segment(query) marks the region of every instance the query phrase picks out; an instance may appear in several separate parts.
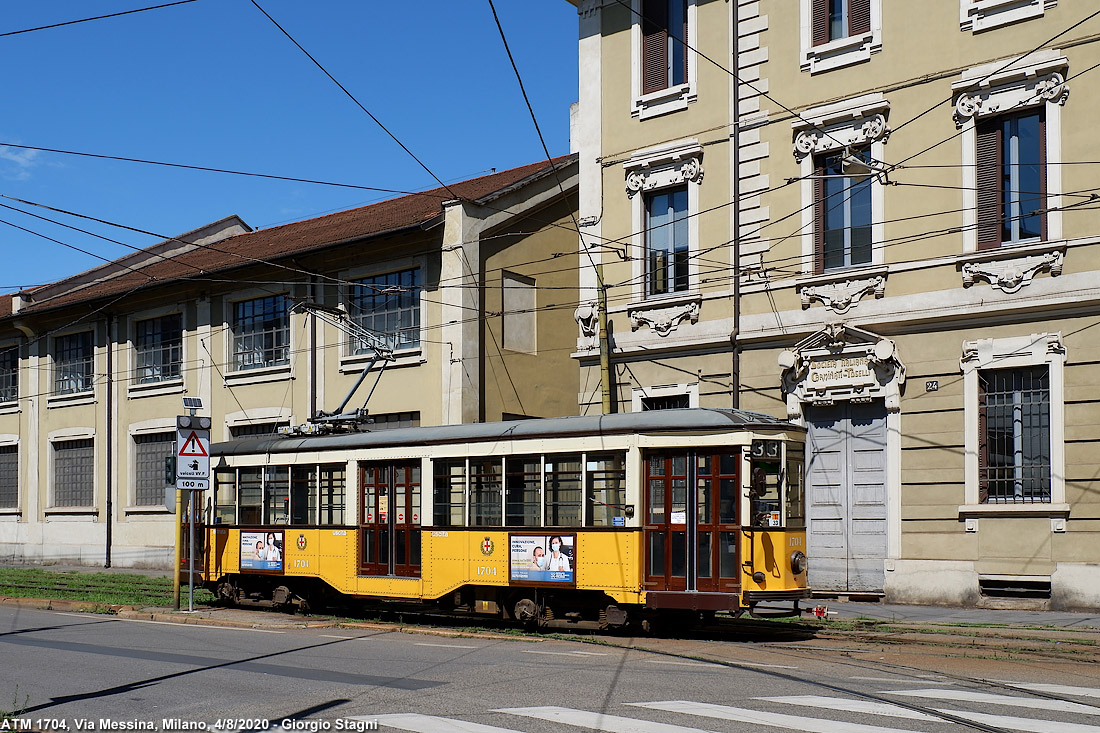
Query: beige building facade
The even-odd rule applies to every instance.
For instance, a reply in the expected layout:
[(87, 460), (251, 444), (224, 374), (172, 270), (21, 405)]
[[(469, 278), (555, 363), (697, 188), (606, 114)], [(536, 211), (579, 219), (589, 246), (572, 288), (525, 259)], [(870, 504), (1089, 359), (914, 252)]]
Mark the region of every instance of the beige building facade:
[(580, 77), (573, 143), (580, 159), (581, 299), (577, 348), (582, 412), (600, 411), (600, 351), (593, 313), (605, 288), (614, 404), (621, 411), (679, 406), (737, 406), (795, 419), (811, 431), (805, 470), (811, 584), (821, 594), (881, 596), (891, 601), (1077, 608), (1100, 606), (1100, 463), (1100, 384), (1095, 377), (1100, 321), (1100, 221), (1094, 179), (1100, 156), (1089, 113), (1100, 82), (1100, 19), (1095, 10), (1061, 0), (952, 0), (934, 3), (889, 3), (878, 0), (581, 0), (578, 4)]
[[(234, 216), (57, 283), (5, 297), (0, 306), (0, 559), (9, 562), (171, 567), (175, 517), (165, 509), (165, 457), (172, 454), (176, 415), (184, 413), (181, 397), (199, 397), (216, 441), (304, 424), (321, 411), (334, 411), (372, 360), (367, 343), (336, 324), (347, 322), (381, 336), (395, 357), (369, 374), (344, 411), (365, 406), (373, 422), (366, 429), (575, 414), (579, 366), (573, 358), (572, 308), (555, 307), (563, 292), (576, 292), (575, 213), (578, 166), (567, 156), (340, 213), (255, 232)], [(355, 481), (333, 478), (322, 497), (263, 491), (257, 495), (256, 516), (270, 523), (294, 510), (296, 523), (316, 523), (320, 515), (340, 516), (357, 502)]]

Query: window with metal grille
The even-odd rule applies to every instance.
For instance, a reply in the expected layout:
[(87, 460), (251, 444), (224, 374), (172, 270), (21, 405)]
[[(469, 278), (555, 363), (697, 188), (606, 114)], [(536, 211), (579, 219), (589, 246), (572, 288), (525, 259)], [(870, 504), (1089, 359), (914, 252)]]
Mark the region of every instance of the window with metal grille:
[(139, 321), (135, 325), (135, 365), (134, 380), (140, 384), (152, 383), (179, 378), (181, 374), (182, 352), (182, 321), (180, 313)]
[[(365, 329), (394, 337), (396, 348), (414, 347), (420, 345), (420, 312), (421, 272), (419, 267), (365, 278), (354, 281), (349, 290), (349, 316), (359, 325)], [(352, 354), (364, 353), (367, 349), (354, 338), (349, 347)]]
[(238, 371), (289, 364), (289, 316), (286, 296), (276, 295), (234, 303), (234, 318), (232, 326), (233, 340), (234, 369)]
[(1051, 444), (1049, 371), (1047, 365), (1017, 369), (979, 371), (979, 500), (984, 503), (1045, 503), (1051, 501)]
[(870, 32), (870, 0), (812, 0), (812, 26), (813, 46), (822, 45), (831, 41), (860, 35)]
[(642, 94), (654, 92), (687, 83), (688, 0), (643, 0), (641, 27), (642, 35)]
[(372, 430), (381, 430), (420, 426), (420, 413), (417, 411), (407, 412), (371, 414), (370, 417), (373, 421), (370, 428)]
[(872, 258), (872, 177), (865, 175), (851, 175), (852, 166), (870, 162), (870, 153), (868, 149), (853, 151), (835, 151), (818, 157), (815, 162), (815, 268), (818, 273), (870, 263)]
[(688, 264), (689, 258), (688, 191), (686, 185), (647, 194), (645, 200), (645, 239), (647, 263), (646, 281), (648, 296), (688, 290), (689, 286)]
[(1039, 240), (1045, 236), (1044, 200), (1046, 183), (1045, 168), (1045, 116), (1043, 108), (1039, 107), (1021, 113), (981, 119), (976, 124), (976, 188), (978, 248), (982, 249), (995, 248), (1002, 244)]
[(0, 508), (18, 508), (18, 445), (9, 445), (0, 447)]
[(165, 497), (165, 460), (173, 456), (175, 432), (134, 435), (134, 472), (135, 482), (134, 505), (139, 506), (153, 506), (163, 504)]
[(685, 394), (669, 395), (645, 397), (641, 398), (642, 411), (686, 408), (690, 407), (690, 403), (689, 396)]
[(94, 439), (88, 438), (68, 441), (58, 441), (53, 443), (53, 496), (52, 507), (90, 507), (94, 505)]
[(88, 331), (59, 337), (55, 341), (54, 370), (54, 395), (76, 394), (93, 390), (93, 369), (94, 365), (93, 334)]
[(254, 423), (248, 423), (229, 426), (230, 437), (234, 439), (252, 436), (277, 435), (279, 427), (289, 426), (289, 422), (258, 422)]
[(18, 400), (18, 384), (19, 350), (17, 345), (0, 347), (0, 402), (12, 402)]

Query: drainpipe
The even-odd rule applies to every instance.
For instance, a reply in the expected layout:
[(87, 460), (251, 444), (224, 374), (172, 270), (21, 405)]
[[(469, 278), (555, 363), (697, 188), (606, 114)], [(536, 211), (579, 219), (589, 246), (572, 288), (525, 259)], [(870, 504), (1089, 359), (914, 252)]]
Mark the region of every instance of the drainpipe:
[(105, 471), (106, 515), (105, 568), (111, 568), (113, 523), (113, 512), (112, 485), (114, 481), (114, 421), (113, 417), (114, 403), (113, 345), (117, 329), (117, 316), (108, 314), (106, 328), (106, 369), (105, 402), (106, 406), (105, 427)]
[(740, 408), (740, 378), (739, 333), (741, 308), (740, 299), (740, 206), (739, 141), (740, 137), (739, 86), (739, 2), (731, 2), (732, 22), (732, 66), (733, 72), (732, 109), (734, 121), (732, 156), (732, 198), (733, 202), (732, 225), (733, 306), (732, 329), (730, 336), (731, 348), (731, 406), (735, 409)]

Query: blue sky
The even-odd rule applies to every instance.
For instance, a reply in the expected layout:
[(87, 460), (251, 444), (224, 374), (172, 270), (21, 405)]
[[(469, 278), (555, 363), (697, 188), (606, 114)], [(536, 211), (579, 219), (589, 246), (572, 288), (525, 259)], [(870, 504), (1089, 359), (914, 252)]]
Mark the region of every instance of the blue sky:
[[(366, 204), (390, 195), (359, 190), (160, 167), (20, 149), (14, 144), (412, 191), (435, 187), (435, 182), (248, 0), (198, 0), (187, 4), (0, 38), (0, 66), (6, 70), (0, 118), (0, 194), (171, 237), (234, 213), (256, 229)], [(543, 153), (495, 25), (488, 1), (256, 0), (260, 5), (445, 183), (544, 159)], [(565, 0), (493, 0), (552, 155), (568, 153), (568, 106), (577, 99), (577, 10)], [(4, 253), (0, 293), (60, 279), (103, 262), (64, 244), (111, 260), (131, 249), (0, 206), (0, 252)], [(157, 5), (169, 0), (51, 0), (47, 2), (5, 3), (0, 33)], [(138, 248), (160, 240), (102, 224), (53, 213), (0, 198), (0, 204), (33, 212)]]

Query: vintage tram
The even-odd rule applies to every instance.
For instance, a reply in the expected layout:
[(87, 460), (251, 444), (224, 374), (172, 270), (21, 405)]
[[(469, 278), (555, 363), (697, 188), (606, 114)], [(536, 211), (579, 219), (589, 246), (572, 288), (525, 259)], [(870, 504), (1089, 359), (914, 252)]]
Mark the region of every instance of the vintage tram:
[(803, 492), (804, 428), (769, 416), (740, 410), (696, 408), (316, 435), (265, 436), (214, 444), (211, 451), (214, 491), (202, 518), (201, 579), (225, 601), (318, 606), (337, 597), (387, 604), (416, 604), (458, 613), (487, 614), (532, 625), (582, 624), (618, 628), (634, 620), (646, 625), (662, 617), (708, 617), (719, 611), (760, 615), (796, 615), (799, 601), (809, 597)]

